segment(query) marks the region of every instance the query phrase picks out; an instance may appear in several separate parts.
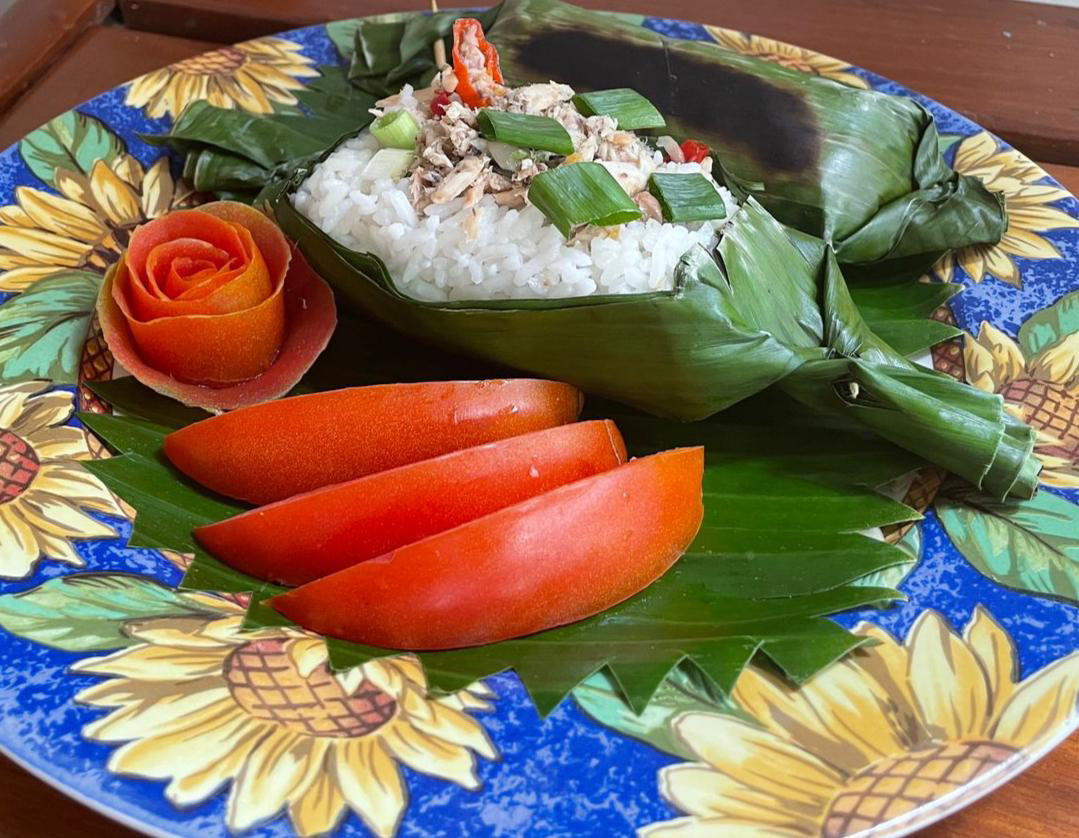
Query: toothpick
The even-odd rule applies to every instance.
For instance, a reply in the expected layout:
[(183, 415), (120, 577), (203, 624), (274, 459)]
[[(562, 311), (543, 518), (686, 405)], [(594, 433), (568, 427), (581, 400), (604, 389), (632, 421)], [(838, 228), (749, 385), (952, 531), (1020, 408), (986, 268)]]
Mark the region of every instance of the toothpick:
[[(434, 60), (436, 66), (440, 71), (448, 65), (445, 45), (444, 40), (440, 38), (433, 44)], [(437, 0), (430, 0), (430, 4), (432, 13), (437, 13), (439, 9)]]

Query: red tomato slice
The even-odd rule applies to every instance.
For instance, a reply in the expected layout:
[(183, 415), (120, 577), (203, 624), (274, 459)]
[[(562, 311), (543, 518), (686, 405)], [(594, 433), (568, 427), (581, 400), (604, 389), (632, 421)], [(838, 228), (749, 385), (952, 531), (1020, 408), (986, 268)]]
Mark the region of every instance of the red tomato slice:
[(436, 650), (497, 642), (586, 618), (625, 600), (657, 579), (678, 559), (698, 531), (702, 518), (703, 447), (662, 452), (562, 487), (310, 583), (268, 600), (274, 608), (309, 630), (361, 643), (406, 650)]
[(260, 578), (292, 585), (303, 584), (564, 485), (619, 466), (626, 461), (626, 451), (616, 424), (606, 420), (577, 423), (531, 433), (452, 453), (309, 492), (195, 530), (195, 537), (211, 552), (235, 568)]
[(500, 380), (392, 384), (352, 388), (281, 399), (210, 418), (173, 432), (165, 438), (164, 452), (178, 469), (218, 493), (262, 505), (297, 494), (480, 444), (575, 421), (583, 402), (579, 390), (565, 383), (533, 379)]

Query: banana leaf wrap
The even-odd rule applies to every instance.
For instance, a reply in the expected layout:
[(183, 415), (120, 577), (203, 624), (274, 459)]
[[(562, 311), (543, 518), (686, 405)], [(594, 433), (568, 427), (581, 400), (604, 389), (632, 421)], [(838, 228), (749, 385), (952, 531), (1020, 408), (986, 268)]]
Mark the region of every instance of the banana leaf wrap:
[(801, 234), (790, 233), (751, 197), (732, 218), (713, 255), (699, 246), (686, 253), (675, 268), (673, 291), (579, 298), (435, 303), (418, 301), (400, 292), (379, 256), (350, 250), (326, 235), (293, 207), (289, 195), (311, 170), (306, 165), (265, 191), (261, 198), (346, 305), (381, 320), (409, 337), (503, 366), (574, 383), (590, 394), (606, 397), (661, 416), (687, 420), (702, 419), (775, 385), (816, 412), (835, 413), (961, 476), (993, 496), (1032, 495), (1039, 467), (1032, 457), (1033, 432), (1008, 417), (999, 395), (987, 394), (913, 364), (870, 330), (851, 297), (832, 248)]
[(163, 135), (140, 135), (148, 144), (169, 146), (184, 156), (183, 176), (200, 192), (215, 192), (219, 197), (250, 201), (268, 184), (302, 163), (318, 157), (343, 138), (353, 135), (370, 123), (374, 117), (368, 112), (375, 102), (375, 97), (354, 87), (340, 67), (324, 66), (319, 68), (322, 75), (294, 94), (304, 111), (293, 108), (262, 115), (216, 107), (203, 100), (193, 100)]
[[(1003, 200), (974, 178), (955, 173), (942, 158), (934, 119), (922, 106), (909, 99), (854, 88), (708, 43), (668, 38), (612, 14), (591, 11), (556, 0), (507, 0), (484, 15), (488, 38), (498, 49), (507, 84), (563, 80), (579, 91), (631, 87), (649, 99), (667, 119), (666, 133), (705, 141), (718, 156), (727, 185), (738, 194), (751, 193), (780, 221), (831, 243), (843, 266), (872, 266), (873, 275), (918, 276), (949, 249), (999, 241), (1006, 224)], [(449, 24), (428, 16), (428, 23), (364, 21), (357, 30), (351, 77), (367, 91), (397, 90), (404, 81), (425, 83), (434, 72), (429, 45)], [(428, 49), (420, 49), (421, 35), (429, 35)]]

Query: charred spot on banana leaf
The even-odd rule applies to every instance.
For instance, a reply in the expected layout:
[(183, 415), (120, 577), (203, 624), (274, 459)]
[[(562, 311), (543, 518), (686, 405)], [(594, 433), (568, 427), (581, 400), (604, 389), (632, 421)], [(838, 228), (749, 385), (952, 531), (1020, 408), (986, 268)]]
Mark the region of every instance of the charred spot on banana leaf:
[(538, 33), (520, 44), (514, 55), (512, 80), (521, 82), (552, 78), (572, 79), (574, 86), (585, 91), (629, 86), (651, 101), (662, 114), (680, 119), (686, 135), (720, 139), (745, 150), (760, 166), (785, 175), (807, 174), (815, 177), (823, 134), (813, 111), (794, 90), (743, 70), (714, 64), (704, 56), (685, 54), (667, 47), (666, 43), (625, 41), (613, 32), (602, 32), (589, 27), (566, 27)]

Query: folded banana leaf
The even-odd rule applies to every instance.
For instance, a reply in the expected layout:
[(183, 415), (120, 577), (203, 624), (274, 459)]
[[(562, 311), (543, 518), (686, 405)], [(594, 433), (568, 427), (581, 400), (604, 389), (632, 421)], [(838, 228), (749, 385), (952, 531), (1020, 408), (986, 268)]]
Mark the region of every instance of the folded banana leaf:
[(857, 308), (830, 247), (802, 235), (795, 239), (752, 197), (731, 218), (714, 256), (699, 246), (683, 256), (675, 270), (672, 292), (557, 299), (431, 303), (414, 300), (399, 291), (380, 258), (341, 246), (295, 210), (288, 196), (310, 169), (302, 166), (260, 196), (287, 234), (298, 242), (310, 262), (334, 287), (340, 301), (420, 341), (538, 375), (570, 381), (591, 394), (610, 398), (657, 415), (685, 420), (704, 419), (776, 384), (815, 412), (835, 412), (926, 459), (946, 467), (995, 497), (1032, 495), (1039, 466), (1032, 458), (1033, 432), (1007, 417), (1001, 399), (912, 364), (871, 330)]
[(243, 111), (218, 108), (198, 99), (189, 104), (165, 134), (142, 136), (147, 143), (170, 146), (184, 155), (183, 173), (197, 191), (225, 193), (234, 198), (251, 200), (268, 182), (367, 126), (374, 117), (368, 112), (376, 98), (354, 87), (339, 67), (320, 67), (322, 76), (295, 93), (302, 110), (293, 109), (266, 115), (251, 114)]
[[(831, 243), (842, 265), (874, 265), (874, 274), (919, 275), (949, 249), (999, 240), (1005, 227), (1004, 202), (975, 179), (957, 174), (942, 160), (933, 116), (912, 100), (854, 88), (706, 43), (668, 38), (611, 14), (591, 11), (556, 0), (508, 0), (486, 13), (488, 38), (498, 48), (507, 84), (561, 80), (580, 90), (632, 87), (653, 102), (666, 119), (671, 134), (704, 140), (717, 155), (728, 186), (738, 193), (751, 192), (778, 220)], [(430, 44), (446, 32), (454, 12), (437, 20), (429, 16), (391, 22), (363, 22), (357, 30), (351, 77), (366, 90), (390, 92), (406, 81), (426, 83), (434, 72)]]

